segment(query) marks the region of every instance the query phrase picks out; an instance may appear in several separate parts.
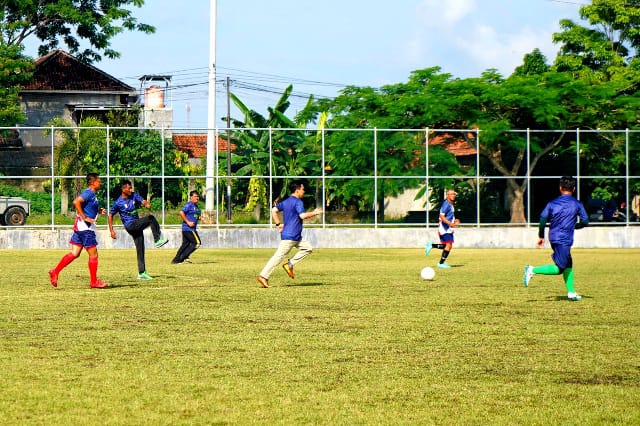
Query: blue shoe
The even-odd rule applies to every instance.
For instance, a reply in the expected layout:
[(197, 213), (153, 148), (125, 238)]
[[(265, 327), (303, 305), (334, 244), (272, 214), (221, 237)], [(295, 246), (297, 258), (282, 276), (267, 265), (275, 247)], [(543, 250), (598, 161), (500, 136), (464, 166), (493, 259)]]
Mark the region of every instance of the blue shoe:
[(581, 301), (583, 297), (576, 293), (568, 293), (568, 297), (567, 295), (569, 301)]
[(425, 255), (429, 255), (432, 249), (432, 245), (431, 241), (427, 241), (425, 248)]
[(523, 282), (524, 287), (528, 287), (530, 281), (533, 276), (535, 275), (533, 271), (533, 266), (531, 265), (526, 265), (524, 269)]
[(439, 263), (437, 266), (438, 268), (445, 269), (451, 268), (451, 266), (445, 263)]

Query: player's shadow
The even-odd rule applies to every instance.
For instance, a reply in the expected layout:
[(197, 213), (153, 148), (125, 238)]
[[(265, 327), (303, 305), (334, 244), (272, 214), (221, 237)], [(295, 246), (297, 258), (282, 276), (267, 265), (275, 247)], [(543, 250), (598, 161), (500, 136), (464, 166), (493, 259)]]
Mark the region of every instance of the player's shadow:
[(140, 283), (123, 283), (117, 284), (109, 283), (108, 287), (105, 288), (100, 290), (105, 290), (121, 288), (128, 288), (141, 287)]
[(291, 287), (300, 287), (317, 286), (321, 286), (325, 285), (324, 283), (320, 282), (302, 282), (304, 283), (299, 283), (287, 284), (284, 286)]

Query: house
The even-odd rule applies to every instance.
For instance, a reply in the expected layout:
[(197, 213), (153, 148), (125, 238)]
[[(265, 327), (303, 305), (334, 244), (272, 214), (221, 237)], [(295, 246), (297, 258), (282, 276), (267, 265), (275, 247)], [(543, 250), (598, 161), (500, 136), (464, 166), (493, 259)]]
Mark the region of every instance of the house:
[(22, 107), (28, 119), (22, 126), (21, 137), (24, 147), (51, 147), (51, 140), (41, 130), (31, 131), (29, 127), (44, 127), (52, 118), (59, 117), (77, 125), (87, 116), (102, 118), (110, 111), (129, 108), (137, 102), (138, 98), (137, 90), (112, 76), (91, 65), (83, 63), (59, 48), (36, 60), (32, 81), (23, 87), (19, 94)]
[[(207, 133), (191, 133), (187, 134), (181, 133), (174, 133), (172, 136), (172, 140), (174, 144), (179, 150), (188, 153), (190, 164), (199, 164), (204, 157), (205, 159), (207, 152)], [(227, 151), (227, 140), (219, 136), (218, 134), (217, 143), (218, 157)], [(230, 150), (233, 151), (236, 149), (236, 145), (232, 142), (230, 145)]]

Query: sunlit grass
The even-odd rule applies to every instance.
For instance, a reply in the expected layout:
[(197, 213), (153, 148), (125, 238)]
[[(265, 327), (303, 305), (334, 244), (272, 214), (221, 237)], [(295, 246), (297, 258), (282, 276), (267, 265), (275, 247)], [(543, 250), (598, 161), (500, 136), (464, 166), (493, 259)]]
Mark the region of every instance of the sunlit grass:
[(147, 264), (154, 281), (137, 281), (134, 250), (101, 250), (99, 276), (112, 285), (108, 290), (89, 290), (86, 253), (61, 273), (59, 289), (50, 287), (47, 274), (66, 250), (0, 250), (0, 316), (1, 368), (0, 424), (430, 424), (640, 424), (640, 285), (636, 263), (640, 250), (574, 250), (577, 291), (584, 296), (583, 302), (568, 302), (561, 277), (535, 276), (529, 288), (521, 286), (522, 265), (549, 263), (549, 250), (506, 250), (454, 249), (450, 257), (451, 271), (436, 270), (435, 281), (421, 281), (420, 268), (437, 263), (437, 250), (427, 259), (421, 250), (318, 250), (297, 267), (294, 281), (279, 268), (271, 278), (272, 289), (260, 289), (255, 277), (274, 250), (198, 250), (192, 257), (194, 264), (170, 265), (173, 249), (148, 249)]

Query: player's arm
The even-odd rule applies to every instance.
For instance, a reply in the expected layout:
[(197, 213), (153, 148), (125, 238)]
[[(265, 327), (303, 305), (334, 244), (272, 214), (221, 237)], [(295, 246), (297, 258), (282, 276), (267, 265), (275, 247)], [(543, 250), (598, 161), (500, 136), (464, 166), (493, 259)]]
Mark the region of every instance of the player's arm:
[(302, 220), (322, 214), (323, 210), (320, 208), (316, 208), (312, 211), (308, 212), (304, 212), (299, 215), (299, 216)]
[(583, 206), (582, 205), (579, 214), (579, 220), (576, 222), (575, 229), (581, 229), (585, 227), (589, 224), (589, 218), (587, 213)]
[(111, 237), (113, 238), (111, 239), (116, 239), (117, 237), (117, 235), (114, 230), (113, 225), (113, 218), (114, 214), (110, 211), (109, 215), (108, 216), (108, 225)]
[(545, 234), (545, 230), (547, 222), (547, 218), (541, 216), (538, 227), (538, 235), (539, 239), (537, 243), (537, 244), (540, 248), (544, 243)]
[(453, 228), (454, 227), (458, 224), (459, 224), (459, 220), (458, 219), (454, 219), (454, 221), (449, 221), (447, 218), (445, 213), (440, 213), (440, 218), (441, 222), (442, 222)]
[(81, 219), (87, 223), (95, 223), (95, 219), (87, 217), (84, 212), (82, 206), (85, 200), (80, 196), (79, 196), (74, 199), (73, 204), (77, 214)]
[(279, 212), (279, 210), (276, 206), (271, 209), (271, 218), (277, 229), (281, 232), (284, 226), (285, 225), (281, 223)]
[(179, 214), (179, 215), (186, 224), (191, 228), (193, 228), (195, 224), (187, 218), (187, 217), (184, 211), (180, 209)]

